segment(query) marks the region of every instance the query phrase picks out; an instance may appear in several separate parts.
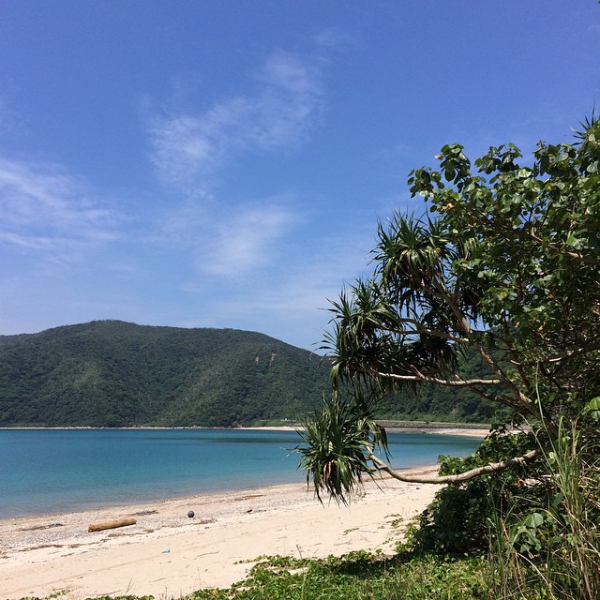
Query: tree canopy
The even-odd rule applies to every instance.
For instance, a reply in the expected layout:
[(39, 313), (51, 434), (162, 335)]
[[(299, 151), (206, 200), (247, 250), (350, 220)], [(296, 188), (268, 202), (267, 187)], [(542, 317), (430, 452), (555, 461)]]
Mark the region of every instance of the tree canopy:
[(97, 321), (89, 323), (59, 327), (39, 333), (0, 337), (0, 427), (37, 426), (52, 427), (65, 426), (120, 427), (143, 426), (188, 426), (231, 427), (305, 418), (320, 402), (322, 395), (328, 388), (328, 363), (312, 353), (259, 333), (231, 329), (187, 328), (145, 326), (117, 321)]
[[(372, 275), (344, 289), (337, 301), (332, 302), (332, 330), (324, 342), (332, 361), (333, 394), (324, 416), (316, 415), (301, 461), (319, 492), (325, 490), (342, 499), (351, 491), (358, 472), (394, 471), (372, 453), (378, 443), (385, 445), (385, 433), (371, 422), (378, 398), (395, 391), (426, 384), (466, 389), (508, 408), (517, 424), (524, 421), (552, 432), (565, 419), (582, 427), (594, 416), (594, 399), (600, 396), (600, 121), (595, 115), (585, 121), (571, 144), (539, 142), (530, 160), (525, 160), (518, 148), (511, 144), (493, 147), (472, 165), (460, 144), (445, 145), (438, 156), (439, 168), (422, 167), (411, 172), (408, 181), (412, 195), (424, 197), (427, 209), (419, 216), (397, 213), (379, 228)], [(332, 421), (349, 435), (362, 429), (361, 451), (348, 453), (333, 434)], [(465, 378), (459, 369), (460, 359), (474, 352), (482, 365), (477, 377)], [(521, 457), (504, 458), (524, 462), (536, 455), (530, 452)]]

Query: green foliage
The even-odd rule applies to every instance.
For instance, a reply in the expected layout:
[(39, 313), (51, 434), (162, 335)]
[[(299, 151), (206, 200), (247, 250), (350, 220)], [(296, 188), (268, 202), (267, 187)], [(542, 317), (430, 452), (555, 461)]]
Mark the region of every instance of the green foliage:
[[(320, 404), (323, 393), (328, 390), (329, 363), (321, 357), (260, 334), (226, 329), (189, 329), (141, 326), (115, 321), (98, 321), (91, 323), (57, 328), (31, 335), (0, 336), (0, 426), (78, 426), (117, 427), (143, 425), (225, 427), (254, 424), (282, 424), (281, 418), (299, 422)], [(411, 418), (430, 419), (433, 412), (428, 408), (434, 405), (436, 414), (450, 413), (452, 404), (441, 399), (427, 402), (416, 400), (411, 409)], [(474, 421), (486, 415), (475, 404), (453, 414), (455, 421), (465, 420)]]
[[(404, 388), (396, 391), (389, 391), (375, 402), (372, 408), (374, 416), (379, 419), (402, 420), (410, 421), (423, 420), (439, 422), (468, 423), (500, 423), (509, 421), (512, 415), (508, 408), (489, 399), (484, 399), (468, 389), (456, 387), (446, 387), (425, 383), (413, 390)], [(484, 377), (487, 367), (476, 352), (471, 351), (458, 359), (457, 369), (462, 379), (467, 380)]]
[(534, 386), (541, 386), (545, 416), (554, 421), (566, 411), (574, 418), (581, 410), (583, 404), (599, 387), (598, 302), (600, 295), (600, 258), (598, 233), (600, 229), (600, 180), (597, 166), (600, 159), (600, 122), (594, 117), (586, 122), (574, 145), (538, 143), (533, 166), (519, 165), (521, 153), (513, 146), (493, 148), (474, 163), (482, 175), (474, 175), (459, 145), (442, 148), (442, 178), (420, 170), (414, 172), (411, 180), (413, 192), (427, 197), (450, 237), (458, 235), (470, 242), (466, 251), (454, 257), (452, 271), (463, 289), (473, 294), (473, 315), (487, 325), (487, 332), (480, 342), (503, 350), (516, 367), (512, 372), (505, 366), (503, 374), (521, 391), (521, 396), (504, 394), (504, 401), (522, 413), (536, 415)]
[(387, 442), (385, 430), (370, 418), (365, 407), (365, 402), (348, 404), (337, 399), (326, 400), (322, 412), (315, 412), (313, 419), (305, 422), (303, 430), (299, 432), (305, 445), (295, 448), (301, 455), (299, 467), (307, 472), (307, 484), (311, 480), (317, 496), (322, 501), (321, 493), (324, 491), (344, 503), (351, 497), (356, 487), (362, 485), (362, 474), (374, 472), (369, 460), (369, 454), (379, 449), (387, 452)]
[[(491, 436), (471, 458), (441, 460), (440, 476), (470, 471), (468, 480), (443, 487), (411, 533), (411, 547), (420, 557), (431, 552), (441, 555), (490, 552), (489, 582), (496, 598), (597, 598), (600, 594), (599, 481), (598, 468), (600, 397), (600, 118), (587, 119), (573, 144), (539, 143), (530, 162), (525, 162), (515, 145), (493, 147), (472, 165), (459, 144), (445, 145), (439, 156), (441, 169), (421, 168), (409, 174), (411, 194), (424, 197), (430, 210), (421, 217), (396, 213), (389, 223), (379, 225), (373, 275), (348, 287), (332, 305), (332, 330), (327, 334), (324, 348), (331, 354), (333, 395), (349, 389), (348, 407), (354, 401), (367, 421), (381, 409), (388, 415), (411, 415), (409, 392), (424, 395), (433, 387), (453, 391), (446, 398), (468, 391), (504, 409), (495, 413), (513, 426), (527, 423), (532, 433), (506, 436), (502, 430)], [(340, 447), (360, 434), (359, 422), (346, 417), (345, 427), (337, 427)], [(334, 497), (346, 492), (361, 473), (348, 468), (344, 487), (324, 486)], [(334, 426), (321, 421), (318, 440), (329, 440)], [(528, 463), (513, 461), (507, 470), (505, 459), (527, 455)], [(374, 390), (373, 402), (364, 403), (363, 390)], [(317, 485), (326, 474), (323, 470), (312, 478)], [(310, 468), (324, 468), (325, 462), (313, 461)]]
[(519, 467), (443, 488), (409, 532), (408, 548), (416, 555), (433, 553), (438, 556), (468, 554), (481, 556), (490, 563), (486, 578), (492, 597), (549, 599), (596, 598), (600, 595), (600, 501), (600, 479), (598, 468), (598, 442), (587, 438), (583, 448), (581, 431), (572, 423), (570, 431), (561, 419), (556, 435), (549, 431), (543, 440), (533, 434), (514, 436), (497, 435), (485, 441), (477, 454), (467, 459), (442, 459), (443, 473), (468, 470), (475, 464), (484, 464), (508, 453), (521, 454), (533, 445), (540, 449), (541, 457), (525, 471)]
[(226, 590), (204, 590), (196, 592), (191, 596), (191, 600), (336, 600), (407, 600), (440, 599), (472, 600), (485, 597), (484, 569), (486, 564), (478, 558), (439, 563), (430, 557), (416, 557), (408, 561), (398, 558), (392, 559), (361, 552), (357, 552), (339, 558), (333, 557), (322, 560), (300, 560), (282, 557), (267, 558), (253, 567), (248, 578)]
[[(514, 514), (523, 513), (531, 504), (531, 496), (537, 493), (534, 489), (525, 490), (524, 483), (525, 472), (523, 467), (516, 466), (501, 472), (492, 473), (458, 484), (449, 484), (438, 491), (434, 500), (418, 518), (418, 526), (411, 529), (410, 536), (411, 544), (418, 552), (460, 556), (465, 553), (481, 553), (487, 550), (489, 543), (489, 521), (494, 511), (506, 512), (510, 508)], [(535, 442), (530, 434), (506, 435), (502, 429), (498, 429), (489, 436), (472, 456), (465, 458), (440, 457), (440, 475), (447, 475), (460, 473), (501, 460), (507, 456), (519, 456), (532, 449)]]
[(359, 405), (364, 389), (374, 391), (372, 403), (360, 408), (366, 419), (382, 413), (411, 418), (410, 394), (416, 392), (424, 399), (433, 388), (446, 390), (445, 398), (458, 397), (468, 404), (474, 395), (486, 401), (485, 410), (496, 404), (495, 418), (530, 423), (553, 435), (562, 417), (577, 423), (586, 436), (597, 436), (595, 400), (600, 394), (600, 158), (600, 119), (591, 117), (571, 145), (539, 143), (533, 155), (533, 163), (521, 163), (521, 152), (513, 145), (493, 147), (472, 165), (459, 144), (448, 145), (441, 149), (439, 171), (426, 167), (412, 171), (408, 181), (412, 194), (424, 197), (431, 208), (421, 217), (396, 213), (388, 223), (379, 225), (372, 277), (358, 280), (332, 303), (332, 328), (323, 343), (333, 362), (331, 372), (334, 395), (348, 388)]
[(223, 329), (190, 329), (140, 326), (116, 321), (98, 321), (92, 323), (56, 328), (38, 334), (0, 337), (0, 426), (80, 426), (113, 427), (150, 425), (157, 426), (234, 426), (286, 419), (297, 420), (304, 418), (320, 403), (323, 392), (328, 388), (328, 363), (319, 356), (257, 333)]
[(600, 420), (600, 395), (586, 404), (583, 413), (585, 415), (589, 415), (593, 420), (598, 421)]
[(565, 600), (575, 598), (600, 598), (600, 529), (600, 479), (598, 475), (598, 440), (583, 439), (580, 431), (574, 423), (568, 428), (561, 419), (556, 435), (551, 435), (539, 445), (546, 452), (545, 463), (550, 466), (550, 471), (543, 479), (545, 494), (538, 494), (537, 502), (531, 503), (524, 512), (516, 514), (512, 510), (496, 511), (490, 520), (490, 582), (497, 597), (526, 597), (527, 590), (536, 589), (540, 591), (540, 597)]
[[(118, 600), (154, 600), (154, 596), (142, 596), (127, 595), (123, 596), (118, 596)], [(107, 596), (100, 596), (95, 598), (97, 600), (115, 600), (115, 597)]]

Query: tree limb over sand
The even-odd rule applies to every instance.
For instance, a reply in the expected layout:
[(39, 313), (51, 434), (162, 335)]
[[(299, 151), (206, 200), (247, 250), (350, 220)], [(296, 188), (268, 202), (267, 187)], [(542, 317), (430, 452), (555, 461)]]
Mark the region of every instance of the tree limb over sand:
[(496, 463), (491, 463), (481, 467), (475, 468), (460, 474), (441, 476), (429, 476), (407, 475), (390, 467), (389, 465), (371, 453), (369, 458), (376, 466), (378, 470), (387, 473), (392, 477), (400, 481), (410, 483), (436, 484), (459, 483), (467, 481), (488, 473), (503, 471), (512, 466), (520, 466), (524, 465), (538, 455), (538, 450), (533, 450), (519, 457), (512, 457)]

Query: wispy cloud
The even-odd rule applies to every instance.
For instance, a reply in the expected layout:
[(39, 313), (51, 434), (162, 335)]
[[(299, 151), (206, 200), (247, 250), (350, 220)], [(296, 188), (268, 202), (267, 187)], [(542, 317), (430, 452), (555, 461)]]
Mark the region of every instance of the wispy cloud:
[[(345, 231), (344, 235), (328, 237), (327, 242), (316, 247), (292, 248), (273, 256), (273, 263), (266, 269), (255, 273), (250, 283), (245, 279), (236, 279), (233, 293), (222, 294), (216, 300), (206, 296), (202, 303), (204, 312), (180, 323), (185, 326), (223, 326), (257, 330), (280, 338), (283, 330), (304, 347), (318, 347), (331, 316), (329, 312), (330, 300), (337, 300), (340, 292), (345, 283), (353, 281), (363, 268), (370, 273), (368, 250), (371, 243), (371, 233), (362, 229)], [(202, 283), (186, 288), (185, 293), (202, 294)]]
[(210, 189), (217, 171), (240, 153), (293, 147), (304, 140), (321, 107), (321, 75), (316, 63), (287, 53), (279, 52), (269, 57), (253, 77), (254, 92), (217, 102), (206, 112), (199, 114), (181, 114), (155, 115), (150, 120), (149, 132), (152, 149), (152, 160), (162, 181), (192, 193), (205, 193)]
[(82, 182), (55, 165), (35, 164), (0, 158), (0, 244), (15, 247), (25, 251), (44, 251), (46, 259), (70, 259), (74, 250), (112, 240), (116, 234), (115, 226), (118, 221), (116, 213), (100, 204)]
[(236, 199), (232, 202), (221, 199), (218, 181), (225, 171), (229, 172), (243, 156), (297, 148), (306, 141), (323, 105), (322, 64), (313, 57), (303, 57), (280, 51), (270, 54), (247, 79), (248, 92), (216, 101), (206, 111), (199, 113), (171, 111), (150, 116), (148, 133), (152, 151), (151, 158), (161, 181), (180, 198), (168, 206), (168, 214), (161, 225), (163, 238), (190, 247), (197, 273), (223, 277), (241, 276), (269, 264), (275, 252), (276, 245), (301, 219), (293, 209), (294, 199), (276, 190), (268, 190), (263, 198)]
[[(363, 231), (352, 233), (346, 229), (338, 241), (324, 226), (322, 239), (313, 220), (325, 218), (326, 210), (322, 212), (295, 190), (271, 188), (268, 183), (262, 187), (263, 196), (228, 198), (219, 180), (226, 174), (237, 179), (246, 172), (240, 165), (249, 157), (298, 149), (305, 146), (325, 107), (325, 70), (329, 63), (326, 55), (352, 42), (340, 32), (329, 31), (314, 42), (314, 52), (303, 57), (283, 52), (272, 53), (246, 80), (248, 92), (216, 101), (204, 112), (170, 110), (150, 117), (148, 133), (152, 152), (151, 157), (160, 179), (178, 198), (165, 206), (165, 218), (161, 224), (164, 237), (155, 242), (183, 247), (194, 268), (179, 286), (181, 293), (199, 298), (202, 309), (198, 319), (183, 317), (187, 325), (229, 326), (259, 330), (277, 336), (277, 331), (294, 330), (299, 339), (318, 340), (329, 317), (326, 310), (328, 297), (336, 297), (345, 276), (354, 275), (353, 264), (365, 264), (367, 247)], [(351, 237), (362, 240), (352, 246)], [(221, 293), (213, 295), (216, 284)]]
[(198, 269), (206, 274), (225, 276), (239, 275), (281, 259), (276, 250), (276, 244), (297, 220), (296, 215), (284, 206), (269, 203), (264, 205), (253, 205), (233, 210), (234, 217), (222, 221), (216, 226), (214, 235), (205, 247), (198, 261)]

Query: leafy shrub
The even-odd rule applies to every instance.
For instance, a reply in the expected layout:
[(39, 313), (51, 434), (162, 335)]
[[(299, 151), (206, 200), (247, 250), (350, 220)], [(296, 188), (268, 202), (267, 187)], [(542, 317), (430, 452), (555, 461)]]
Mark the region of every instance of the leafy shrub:
[[(425, 553), (459, 555), (487, 550), (490, 519), (494, 510), (520, 512), (530, 503), (529, 495), (539, 493), (538, 489), (532, 488), (524, 495), (524, 470), (516, 466), (501, 472), (488, 474), (463, 483), (448, 485), (438, 491), (433, 501), (418, 519), (418, 527), (412, 528), (409, 535), (410, 543), (418, 550)], [(507, 456), (519, 456), (532, 449), (534, 441), (530, 434), (509, 435), (500, 427), (492, 433), (472, 456), (465, 458), (440, 457), (440, 475), (450, 475), (460, 473), (501, 460)]]

